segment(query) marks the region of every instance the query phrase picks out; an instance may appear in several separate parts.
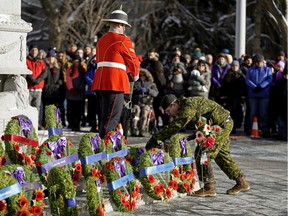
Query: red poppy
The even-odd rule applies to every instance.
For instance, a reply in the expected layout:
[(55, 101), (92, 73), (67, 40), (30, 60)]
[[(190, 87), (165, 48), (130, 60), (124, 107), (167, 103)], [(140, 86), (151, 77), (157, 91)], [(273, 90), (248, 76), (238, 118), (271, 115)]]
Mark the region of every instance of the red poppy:
[(173, 181), (171, 179), (168, 183), (168, 187), (173, 188)]
[(34, 211), (34, 208), (33, 207), (29, 207), (29, 209), (28, 209), (30, 213), (32, 213), (33, 215)]
[(42, 212), (42, 211), (41, 207), (37, 206), (35, 206), (34, 209), (34, 214), (38, 216), (39, 215), (40, 216)]
[(23, 153), (19, 154), (18, 155), (18, 159), (21, 163), (25, 158), (25, 154)]
[[(36, 151), (37, 154), (41, 154), (42, 153), (42, 149), (41, 148), (37, 148)], [(44, 145), (44, 144), (43, 143), (43, 145)]]
[(192, 182), (193, 186), (196, 182), (196, 178), (193, 178)]
[(27, 165), (31, 165), (32, 163), (32, 161), (30, 157), (26, 156), (25, 158), (26, 162)]
[(0, 211), (4, 211), (6, 208), (6, 202), (2, 200), (0, 200)]
[(33, 154), (31, 154), (30, 157), (34, 162), (36, 160), (36, 156)]
[(179, 172), (178, 169), (174, 168), (173, 171), (173, 175), (177, 178), (179, 176)]
[(113, 167), (115, 166), (109, 165), (108, 170), (109, 168), (112, 172), (115, 168)]
[(183, 184), (184, 189), (188, 192), (190, 192), (190, 185), (186, 183)]
[(163, 192), (165, 188), (163, 184), (161, 184), (159, 185), (161, 192)]
[(156, 186), (154, 187), (154, 191), (156, 194), (160, 194), (162, 192), (160, 186)]
[(27, 210), (22, 210), (21, 212), (20, 210), (19, 216), (29, 216), (30, 215), (29, 212), (25, 211)]
[(50, 151), (46, 153), (47, 156), (51, 156), (52, 154), (52, 152)]
[(151, 149), (153, 153), (154, 152), (156, 151), (156, 148), (153, 148)]
[(186, 174), (185, 173), (181, 175), (181, 180), (183, 181), (187, 179)]
[(73, 145), (70, 141), (69, 144), (68, 144), (70, 148), (74, 146)]
[(132, 200), (131, 203), (131, 209), (135, 209), (137, 206), (137, 204), (135, 200)]
[(137, 198), (138, 197), (138, 193), (136, 191), (132, 191), (131, 196), (133, 199)]
[(108, 145), (109, 144), (109, 140), (105, 139), (104, 142), (105, 145)]
[(215, 131), (218, 132), (220, 132), (220, 128), (216, 127)]
[(79, 182), (80, 179), (80, 175), (78, 174), (74, 174), (73, 177), (72, 177), (74, 182)]
[(96, 177), (97, 171), (95, 168), (92, 168), (91, 171), (91, 175), (95, 177)]
[(82, 167), (80, 163), (77, 163), (75, 168), (75, 172), (80, 173), (82, 172)]
[(42, 144), (43, 147), (47, 147), (48, 145), (46, 142)]
[(97, 209), (98, 214), (96, 215), (101, 216), (105, 216), (105, 214), (103, 210), (103, 208), (102, 210), (99, 206)]
[(22, 208), (26, 208), (24, 207), (28, 206), (28, 201), (25, 197), (21, 197), (19, 202), (19, 206)]
[(118, 189), (117, 192), (118, 195), (121, 195), (122, 193), (120, 189)]
[(134, 189), (137, 193), (140, 193), (140, 186), (137, 184), (135, 184)]
[(169, 199), (172, 195), (172, 192), (168, 189), (166, 189), (166, 195)]
[(104, 175), (100, 175), (100, 179), (101, 183), (104, 183), (105, 181), (105, 176)]
[(178, 184), (175, 180), (173, 183), (173, 189), (176, 190), (178, 189)]
[(5, 165), (6, 163), (6, 157), (4, 156), (2, 156), (1, 161), (1, 165)]
[(35, 193), (36, 201), (40, 201), (44, 199), (44, 195), (42, 191), (41, 190), (37, 190)]
[(20, 150), (20, 148), (19, 144), (15, 144), (14, 146), (14, 150), (17, 152), (21, 151)]
[(198, 126), (202, 126), (203, 124), (200, 120), (198, 123)]
[(204, 165), (206, 165), (207, 167), (208, 163), (208, 160), (206, 160), (205, 162), (204, 160)]
[(148, 175), (147, 178), (149, 182), (150, 183), (154, 183), (155, 181), (154, 176), (152, 175)]
[(193, 163), (191, 164), (193, 171), (195, 168), (195, 163)]
[(37, 162), (37, 166), (40, 167), (42, 166), (42, 162), (38, 161), (40, 162)]

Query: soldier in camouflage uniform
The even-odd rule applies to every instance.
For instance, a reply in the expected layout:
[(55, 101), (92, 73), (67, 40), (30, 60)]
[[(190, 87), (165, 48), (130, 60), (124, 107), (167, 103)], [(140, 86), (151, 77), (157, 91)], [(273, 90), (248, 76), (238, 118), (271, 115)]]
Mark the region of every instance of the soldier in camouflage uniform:
[(234, 195), (242, 191), (248, 191), (250, 188), (249, 183), (246, 181), (243, 173), (231, 156), (230, 151), (230, 142), (229, 135), (233, 127), (233, 121), (230, 116), (230, 113), (214, 101), (201, 97), (182, 98), (178, 99), (173, 95), (169, 94), (164, 97), (161, 102), (161, 108), (170, 116), (175, 117), (173, 121), (170, 124), (163, 128), (163, 130), (152, 136), (146, 145), (146, 149), (150, 149), (157, 146), (157, 140), (164, 140), (168, 139), (173, 135), (179, 132), (184, 126), (189, 125), (194, 128), (200, 114), (208, 119), (212, 119), (213, 123), (219, 125), (222, 129), (222, 134), (215, 139), (215, 144), (208, 153), (208, 165), (204, 167), (202, 175), (200, 175), (201, 171), (200, 158), (201, 160), (201, 153), (199, 147), (196, 147), (195, 152), (196, 166), (198, 175), (200, 181), (204, 182), (204, 187), (194, 193), (193, 195), (205, 197), (212, 196), (216, 196), (215, 182), (211, 160), (214, 159), (216, 163), (225, 174), (231, 179), (236, 180), (236, 184), (232, 189), (227, 190), (227, 194)]

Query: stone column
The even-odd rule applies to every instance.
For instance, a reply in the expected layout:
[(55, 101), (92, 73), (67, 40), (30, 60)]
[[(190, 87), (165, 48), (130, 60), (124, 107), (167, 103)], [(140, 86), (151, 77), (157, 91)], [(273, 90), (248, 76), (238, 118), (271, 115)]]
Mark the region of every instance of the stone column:
[(32, 25), (21, 19), (21, 0), (1, 0), (0, 3), (0, 135), (2, 135), (8, 122), (13, 116), (20, 115), (26, 115), (31, 119), (36, 130), (38, 129), (38, 113), (37, 109), (29, 105), (29, 93), (26, 80), (20, 75), (27, 74), (31, 74), (26, 65), (26, 34), (32, 30)]

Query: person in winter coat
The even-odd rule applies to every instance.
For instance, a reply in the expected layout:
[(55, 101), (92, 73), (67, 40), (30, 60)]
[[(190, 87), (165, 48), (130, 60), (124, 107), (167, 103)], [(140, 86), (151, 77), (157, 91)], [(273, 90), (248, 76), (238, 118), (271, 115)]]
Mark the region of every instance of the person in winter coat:
[(191, 97), (195, 96), (199, 96), (203, 97), (208, 98), (211, 82), (211, 72), (209, 71), (209, 67), (204, 60), (199, 60), (197, 64), (197, 69), (194, 70), (190, 72), (190, 76), (188, 80), (187, 87), (188, 85), (187, 91), (188, 89), (188, 96), (192, 96)]
[(69, 126), (72, 130), (73, 131), (80, 131), (80, 127), (81, 115), (83, 112), (85, 100), (85, 85), (84, 74), (85, 74), (87, 70), (87, 66), (84, 60), (81, 61), (81, 57), (76, 54), (73, 57), (73, 61), (67, 63), (67, 68), (65, 69), (66, 85), (67, 112), (67, 117), (69, 125)]
[(96, 46), (97, 66), (96, 74), (93, 82), (92, 89), (94, 91), (99, 95), (101, 102), (101, 112), (102, 114), (99, 134), (102, 139), (108, 132), (116, 129), (120, 121), (121, 116), (124, 104), (124, 94), (129, 94), (130, 90), (129, 75), (132, 81), (136, 81), (139, 77), (139, 61), (135, 53), (132, 42), (129, 37), (125, 36), (124, 34), (126, 27), (132, 27), (128, 22), (128, 16), (123, 10), (115, 10), (110, 15), (109, 19), (103, 19), (103, 21), (109, 22), (110, 27), (109, 32), (102, 36), (98, 41)]
[(154, 134), (147, 143), (145, 148), (148, 150), (158, 146), (158, 140), (163, 141), (178, 133), (183, 128), (186, 126), (190, 126), (194, 128), (200, 116), (202, 116), (212, 120), (213, 124), (218, 125), (222, 128), (221, 136), (216, 136), (215, 143), (208, 153), (208, 164), (201, 169), (200, 161), (202, 152), (199, 146), (196, 147), (195, 152), (196, 167), (199, 179), (204, 183), (204, 187), (190, 195), (193, 195), (203, 197), (214, 197), (217, 195), (216, 190), (216, 185), (213, 171), (212, 160), (215, 160), (216, 163), (225, 174), (231, 179), (236, 181), (236, 185), (225, 192), (230, 195), (233, 195), (250, 190), (250, 185), (246, 180), (244, 174), (233, 159), (230, 152), (230, 140), (229, 136), (233, 126), (233, 121), (228, 110), (226, 110), (216, 102), (202, 97), (191, 97), (187, 98), (183, 97), (179, 99), (173, 95), (170, 94), (165, 96), (161, 102), (161, 107), (164, 113), (165, 112), (170, 116), (175, 117), (171, 123), (166, 126), (159, 132)]
[[(44, 79), (46, 78), (47, 74), (45, 61), (43, 59), (39, 59), (38, 54), (39, 53), (38, 46), (34, 44), (31, 44), (29, 48), (29, 54), (26, 59), (26, 63), (27, 67), (32, 73), (31, 75), (26, 75), (26, 80), (28, 85), (29, 95), (29, 101), (31, 106), (36, 107), (40, 115), (40, 109), (42, 97), (42, 91), (44, 87)], [(39, 114), (39, 120), (41, 119)], [(41, 125), (41, 122), (39, 122), (39, 125)]]
[(250, 111), (250, 115), (249, 119), (250, 125), (250, 131), (252, 130), (253, 118), (257, 117), (261, 132), (261, 137), (270, 137), (269, 120), (269, 115), (268, 111), (269, 103), (270, 92), (270, 88), (272, 84), (272, 73), (270, 68), (264, 65), (264, 57), (261, 55), (257, 55), (255, 58), (255, 66), (251, 67), (247, 72), (246, 77), (247, 95), (249, 103)]
[(146, 121), (148, 121), (148, 116), (151, 111), (152, 111), (153, 107), (153, 100), (159, 93), (159, 92), (155, 83), (153, 77), (149, 71), (141, 68), (140, 71), (140, 78), (139, 80), (135, 82), (133, 93), (132, 101), (134, 106), (133, 107), (135, 111), (135, 115), (133, 119), (132, 126), (132, 131), (131, 135), (135, 137), (138, 133), (139, 130), (139, 135), (140, 137), (144, 137), (144, 133), (146, 125), (150, 123)]
[(228, 63), (227, 57), (224, 53), (220, 53), (217, 58), (215, 65), (213, 65), (211, 73), (211, 83), (210, 94), (210, 98), (220, 104), (223, 104), (221, 100), (221, 88), (224, 77), (227, 73), (231, 66)]
[(45, 114), (45, 106), (53, 104), (57, 107), (59, 107), (59, 100), (61, 93), (61, 88), (63, 81), (63, 76), (61, 76), (61, 72), (56, 58), (56, 52), (52, 49), (50, 50), (49, 50), (46, 57), (47, 66), (47, 76), (44, 81), (45, 81), (45, 83), (42, 94), (42, 98), (44, 111), (43, 113), (44, 117), (43, 120), (43, 124), (44, 126)]
[(242, 124), (244, 114), (243, 113), (243, 109), (242, 104), (245, 99), (246, 91), (245, 75), (241, 72), (240, 67), (239, 61), (235, 60), (231, 63), (231, 68), (226, 75), (222, 83), (222, 91), (221, 95), (226, 98), (226, 103), (225, 108), (230, 111), (231, 115), (232, 118), (234, 122), (234, 126), (232, 132), (234, 133), (236, 132), (236, 128), (240, 128)]

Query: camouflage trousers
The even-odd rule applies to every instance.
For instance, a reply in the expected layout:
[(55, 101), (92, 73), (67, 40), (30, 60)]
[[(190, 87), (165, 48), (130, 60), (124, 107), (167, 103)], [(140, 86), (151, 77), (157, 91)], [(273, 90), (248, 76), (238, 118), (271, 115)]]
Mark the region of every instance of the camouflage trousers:
[(195, 154), (194, 156), (196, 163), (196, 167), (198, 175), (200, 181), (204, 183), (215, 183), (214, 174), (212, 164), (212, 160), (214, 159), (216, 163), (219, 167), (229, 178), (229, 179), (236, 180), (239, 176), (243, 175), (241, 170), (236, 163), (232, 158), (230, 152), (230, 140), (229, 136), (231, 131), (233, 127), (233, 121), (232, 119), (220, 126), (223, 128), (221, 135), (216, 138), (214, 147), (212, 149), (208, 154), (208, 165), (201, 165), (200, 162), (202, 153), (201, 149), (197, 146), (195, 150)]

